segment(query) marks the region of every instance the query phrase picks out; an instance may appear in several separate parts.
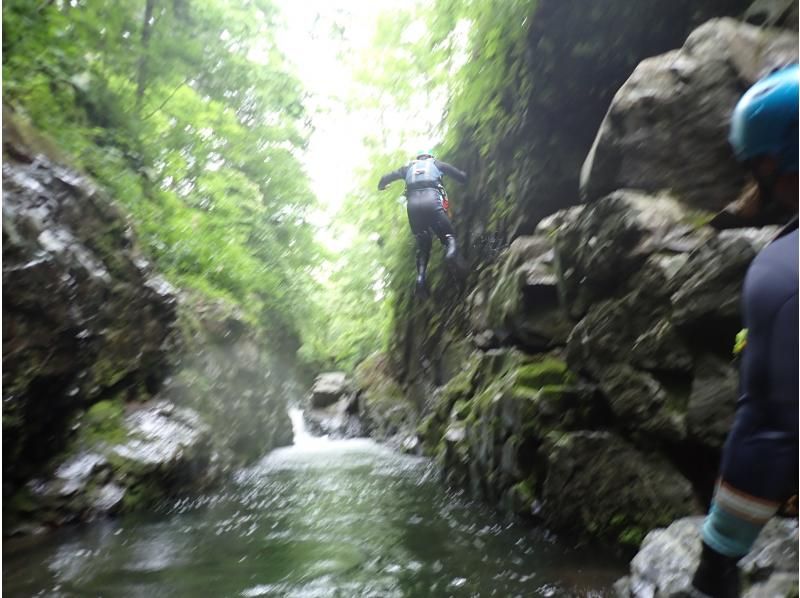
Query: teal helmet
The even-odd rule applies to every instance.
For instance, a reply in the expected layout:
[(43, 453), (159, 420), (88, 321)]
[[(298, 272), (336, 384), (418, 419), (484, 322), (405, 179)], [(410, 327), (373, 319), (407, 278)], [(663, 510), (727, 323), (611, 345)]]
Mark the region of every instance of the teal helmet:
[(423, 149), (416, 152), (416, 158), (419, 159), (426, 158), (424, 157), (432, 158), (434, 157), (431, 151)]
[(756, 83), (744, 94), (735, 107), (731, 121), (729, 140), (737, 159), (743, 163), (769, 154), (778, 161), (778, 173), (798, 173), (798, 114), (800, 98), (800, 82), (798, 65), (794, 64), (776, 71)]

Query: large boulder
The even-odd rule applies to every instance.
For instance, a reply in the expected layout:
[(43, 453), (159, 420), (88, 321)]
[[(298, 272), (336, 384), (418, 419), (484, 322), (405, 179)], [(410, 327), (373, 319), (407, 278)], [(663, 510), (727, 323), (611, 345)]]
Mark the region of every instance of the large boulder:
[(773, 26), (782, 26), (792, 30), (796, 30), (798, 21), (798, 0), (754, 0), (745, 12), (743, 16), (745, 21), (755, 25), (772, 27)]
[(700, 510), (693, 496), (691, 484), (664, 458), (656, 454), (644, 454), (610, 432), (579, 431), (565, 434), (552, 434), (544, 450), (547, 455), (547, 473), (543, 489), (544, 509), (547, 521), (558, 528), (576, 531), (588, 530), (593, 536), (621, 544), (638, 545), (649, 530)]
[(576, 212), (557, 229), (555, 235), (555, 269), (562, 301), (573, 317), (581, 317), (590, 305), (602, 299), (617, 295), (626, 289), (625, 281), (638, 271), (651, 255), (661, 251), (667, 254), (681, 253), (700, 245), (709, 231), (692, 226), (692, 215), (672, 198), (666, 195), (654, 196), (631, 190), (619, 190), (580, 212)]
[[(526, 39), (503, 62), (497, 74), (512, 83), (500, 86), (487, 101), (496, 102), (498, 112), (487, 121), (485, 111), (462, 118), (453, 131), (458, 139), (453, 159), (470, 172), (470, 185), (460, 194), (458, 226), (470, 227), (457, 231), (471, 242), (479, 235), (498, 231), (509, 238), (531, 234), (540, 218), (577, 202), (579, 171), (610, 102), (616, 92), (640, 61), (678, 47), (696, 26), (715, 16), (741, 14), (752, 0), (673, 0), (666, 2), (655, 0), (609, 0), (598, 6), (560, 0), (540, 0), (531, 4), (527, 18), (519, 17)], [(482, 133), (486, 125), (492, 128), (486, 138)], [(487, 146), (484, 138), (497, 140)]]
[(313, 434), (324, 435), (334, 438), (358, 437), (364, 435), (363, 425), (359, 416), (359, 405), (358, 396), (352, 391), (345, 372), (326, 372), (318, 375), (312, 386), (308, 402), (308, 408), (303, 410), (303, 418), (308, 428)]
[[(657, 529), (648, 534), (639, 551), (631, 563), (631, 575), (619, 581), (616, 586), (618, 598), (683, 598), (690, 595), (691, 578), (698, 563), (701, 550), (700, 530), (703, 522), (703, 517), (689, 517), (674, 522), (665, 529)], [(798, 596), (797, 560), (798, 556), (798, 531), (797, 520), (775, 519), (770, 521), (761, 533), (749, 554), (738, 562), (744, 598)]]
[(219, 467), (219, 457), (213, 447), (211, 430), (193, 410), (178, 407), (167, 401), (159, 400), (125, 413), (121, 405), (111, 401), (101, 401), (85, 413), (76, 424), (79, 433), (72, 441), (70, 450), (57, 460), (51, 474), (30, 480), (4, 507), (4, 533), (22, 533), (134, 510), (148, 506), (164, 497), (203, 489), (218, 479), (223, 470)]
[(618, 188), (637, 188), (651, 192), (669, 190), (688, 206), (718, 211), (738, 196), (745, 182), (743, 169), (737, 164), (727, 143), (727, 131), (732, 110), (745, 89), (775, 67), (798, 61), (798, 36), (796, 31), (763, 29), (728, 18), (710, 20), (692, 32), (681, 49), (644, 60), (616, 94), (583, 166), (581, 177), (581, 192), (585, 201), (595, 201)]
[(13, 492), (25, 479), (41, 473), (47, 461), (66, 445), (74, 415), (100, 399), (146, 399), (158, 390), (168, 370), (175, 340), (176, 296), (169, 284), (155, 274), (136, 248), (133, 234), (124, 216), (106, 195), (87, 178), (55, 162), (35, 147), (33, 136), (16, 117), (4, 110), (3, 135), (3, 404), (3, 471), (4, 493)]
[(774, 226), (758, 229), (742, 229), (726, 230), (711, 238), (690, 255), (688, 260), (677, 273), (671, 285), (675, 290), (671, 298), (673, 306), (673, 318), (677, 325), (694, 325), (701, 320), (732, 320), (737, 322), (741, 320), (740, 307), (742, 286), (747, 269), (756, 255), (778, 232)]
[(640, 293), (632, 292), (621, 299), (600, 302), (592, 307), (587, 314), (574, 328), (569, 337), (567, 347), (567, 361), (573, 369), (587, 373), (596, 381), (604, 378), (608, 367), (613, 364), (628, 363), (640, 368), (676, 372), (691, 372), (693, 359), (688, 347), (669, 320), (669, 304), (664, 298), (652, 297), (643, 298)]
[(347, 394), (336, 402), (324, 408), (315, 408), (303, 410), (303, 419), (307, 428), (311, 434), (318, 436), (326, 436), (330, 438), (353, 438), (365, 436), (364, 426), (359, 416), (358, 399), (356, 394)]
[(348, 387), (345, 372), (326, 372), (318, 375), (311, 389), (310, 404), (311, 408), (325, 408), (340, 400), (348, 391)]
[(626, 364), (610, 365), (605, 371), (599, 385), (607, 400), (614, 417), (621, 427), (636, 437), (639, 443), (678, 443), (685, 440), (687, 427), (684, 410), (680, 408), (682, 400), (671, 393), (650, 373), (638, 370)]

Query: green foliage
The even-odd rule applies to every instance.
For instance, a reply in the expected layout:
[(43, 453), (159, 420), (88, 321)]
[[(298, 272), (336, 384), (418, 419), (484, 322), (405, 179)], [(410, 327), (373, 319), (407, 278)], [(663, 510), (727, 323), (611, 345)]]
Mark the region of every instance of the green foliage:
[[(384, 15), (379, 21), (368, 56), (354, 59), (360, 85), (358, 97), (351, 99), (351, 106), (376, 114), (374, 134), (366, 141), (369, 152), (363, 162), (368, 165), (358, 176), (358, 190), (351, 194), (337, 217), (337, 225), (355, 232), (356, 238), (337, 265), (329, 287), (321, 296), (320, 311), (327, 315), (320, 327), (328, 332), (303, 349), (309, 358), (348, 369), (372, 351), (387, 349), (389, 337), (400, 338), (412, 311), (412, 293), (414, 274), (414, 240), (408, 228), (400, 181), (381, 193), (375, 190), (379, 177), (406, 163), (419, 144), (439, 137), (441, 141), (433, 153), (467, 171), (479, 161), (499, 156), (523, 125), (524, 112), (518, 106), (532, 93), (525, 58), (527, 31), (536, 6), (535, 0), (510, 0), (502, 2), (484, 2), (473, 0), (439, 0), (429, 5), (418, 2)], [(463, 190), (454, 185), (450, 194), (454, 199), (454, 220), (457, 230), (464, 225), (460, 220), (468, 204), (480, 204), (490, 215), (488, 221), (494, 225), (508, 219), (513, 204), (504, 197), (476, 196), (474, 184)], [(428, 279), (435, 285), (449, 284), (440, 271), (440, 254), (435, 246)], [(448, 98), (442, 117), (431, 122), (429, 106), (442, 98)], [(486, 168), (489, 179), (503, 180), (503, 173)]]
[[(306, 298), (316, 286), (309, 274), (320, 258), (307, 215), (316, 202), (297, 156), (305, 147), (309, 126), (303, 105), (303, 90), (275, 45), (275, 9), (269, 0), (233, 4), (219, 0), (48, 2), (10, 0), (3, 5), (3, 101), (28, 116), (35, 126), (49, 134), (78, 167), (96, 178), (131, 213), (143, 248), (175, 283), (239, 304), (249, 318), (277, 336), (298, 337), (300, 322), (309, 315)], [(150, 21), (145, 6), (152, 6)]]
[[(398, 336), (411, 309), (414, 272), (414, 241), (408, 227), (400, 182), (381, 193), (375, 189), (380, 176), (406, 163), (416, 146), (439, 138), (435, 154), (469, 171), (480, 161), (494, 162), (496, 168), (485, 168), (479, 197), (475, 186), (452, 190), (456, 228), (468, 206), (481, 206), (490, 225), (500, 226), (510, 218), (511, 207), (502, 184), (510, 141), (523, 129), (524, 111), (519, 108), (532, 91), (526, 63), (526, 40), (536, 0), (415, 2), (380, 17), (369, 53), (345, 57), (357, 72), (358, 89), (347, 100), (351, 110), (363, 110), (375, 121), (362, 171), (355, 173), (356, 185), (332, 225), (342, 239), (350, 239), (344, 254), (324, 260), (307, 218), (316, 202), (297, 156), (304, 150), (310, 129), (302, 88), (275, 44), (276, 9), (270, 0), (231, 3), (220, 0), (122, 0), (33, 2), (10, 0), (3, 5), (3, 99), (53, 137), (77, 165), (102, 183), (131, 212), (143, 248), (174, 283), (241, 306), (250, 321), (264, 325), (275, 338), (304, 339), (300, 355), (313, 366), (352, 368), (373, 351), (387, 349), (391, 335)], [(429, 281), (443, 286), (439, 252), (434, 248)], [(430, 114), (429, 105), (448, 99), (442, 118)]]

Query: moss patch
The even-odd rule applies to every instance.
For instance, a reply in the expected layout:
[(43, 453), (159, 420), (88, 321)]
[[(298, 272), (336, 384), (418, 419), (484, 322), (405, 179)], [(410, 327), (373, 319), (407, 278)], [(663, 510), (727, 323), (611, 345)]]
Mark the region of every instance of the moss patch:
[(83, 416), (81, 422), (82, 430), (79, 438), (83, 443), (90, 444), (104, 443), (109, 444), (118, 444), (124, 442), (127, 436), (123, 423), (124, 413), (124, 408), (121, 402), (113, 400), (105, 400), (94, 404)]
[(540, 360), (522, 365), (518, 368), (516, 376), (518, 384), (531, 388), (539, 388), (552, 385), (559, 385), (567, 383), (571, 381), (572, 377), (565, 362), (551, 357), (547, 357)]

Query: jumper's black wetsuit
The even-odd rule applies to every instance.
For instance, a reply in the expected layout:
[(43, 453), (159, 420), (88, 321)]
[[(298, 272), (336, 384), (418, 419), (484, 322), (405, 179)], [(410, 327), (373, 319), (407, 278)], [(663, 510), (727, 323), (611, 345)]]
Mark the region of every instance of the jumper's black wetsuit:
[(466, 181), (466, 174), (449, 164), (430, 158), (414, 161), (383, 176), (378, 185), (378, 189), (382, 190), (390, 183), (396, 180), (406, 180), (407, 213), (411, 229), (416, 238), (417, 292), (423, 297), (427, 295), (425, 278), (432, 243), (431, 230), (435, 233), (445, 247), (445, 261), (452, 266), (459, 264), (454, 231), (443, 205), (442, 177), (447, 175), (462, 183)]
[[(431, 229), (444, 244), (446, 235), (454, 235), (453, 227), (442, 205), (442, 195), (437, 186), (419, 189), (407, 190), (407, 211), (410, 227), (418, 242), (420, 250), (427, 246), (429, 252), (431, 243), (430, 231)], [(466, 181), (466, 174), (449, 164), (435, 159), (434, 164), (444, 175), (449, 176), (462, 183)], [(410, 163), (383, 176), (380, 180), (378, 188), (382, 189), (391, 182), (398, 180), (405, 180)]]
[(784, 501), (797, 492), (798, 470), (798, 231), (794, 230), (770, 244), (758, 254), (748, 270), (743, 291), (744, 324), (748, 332), (740, 370), (740, 398), (733, 428), (726, 442), (722, 458), (721, 475), (710, 514), (704, 526), (704, 541), (718, 553), (731, 557), (738, 557), (748, 552), (762, 527)]

